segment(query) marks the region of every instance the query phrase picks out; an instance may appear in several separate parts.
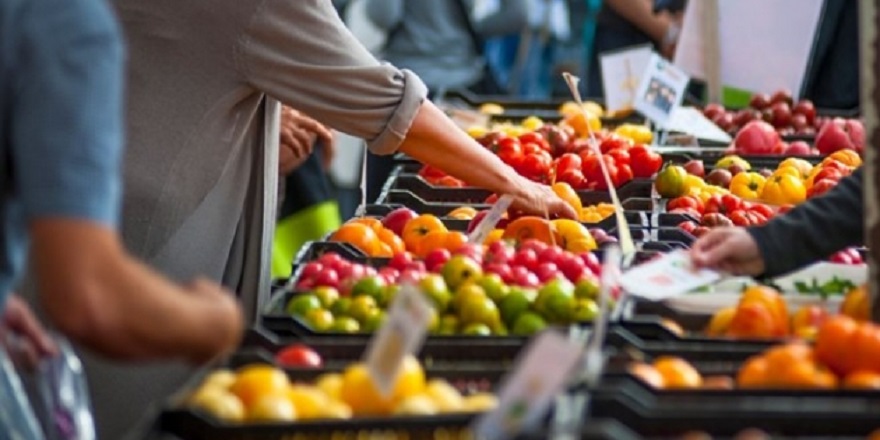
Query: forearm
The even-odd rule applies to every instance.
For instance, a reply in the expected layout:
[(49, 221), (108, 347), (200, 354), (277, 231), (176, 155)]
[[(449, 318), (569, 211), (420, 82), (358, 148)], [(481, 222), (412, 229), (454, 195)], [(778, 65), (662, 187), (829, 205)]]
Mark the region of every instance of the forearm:
[(438, 168), (453, 176), (466, 181), (471, 185), (487, 189), (497, 193), (516, 194), (520, 191), (522, 178), (511, 168), (500, 160), (496, 155), (484, 148), (453, 123), (445, 114), (429, 101), (424, 101), (419, 110), (405, 139), (400, 147), (401, 151), (419, 161)]
[(59, 328), (73, 339), (104, 356), (125, 360), (145, 360), (165, 358), (183, 358), (193, 362), (204, 361), (237, 342), (241, 319), (238, 315), (231, 298), (207, 298), (179, 288), (126, 255), (115, 236), (107, 230), (81, 221), (53, 220), (35, 224), (32, 230), (34, 263), (39, 282), (41, 303), (47, 314)]
[(797, 207), (785, 215), (777, 217), (761, 227), (750, 228), (749, 231), (757, 243), (766, 267), (765, 276), (773, 276), (783, 274), (829, 256), (835, 252), (849, 246), (860, 245), (864, 242), (863, 202), (862, 193), (862, 169), (860, 168), (851, 176), (844, 179), (834, 188), (824, 195), (810, 200)]
[(653, 13), (652, 2), (643, 0), (605, 0), (604, 5), (608, 6), (615, 12), (650, 37), (654, 42), (660, 42), (664, 37), (667, 31), (668, 24), (657, 15)]

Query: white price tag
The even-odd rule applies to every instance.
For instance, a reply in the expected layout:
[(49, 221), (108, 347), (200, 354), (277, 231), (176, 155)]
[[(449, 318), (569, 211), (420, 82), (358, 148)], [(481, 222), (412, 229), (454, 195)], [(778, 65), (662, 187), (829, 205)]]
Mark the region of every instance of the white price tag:
[(646, 70), (653, 53), (650, 45), (641, 45), (603, 53), (599, 55), (606, 109), (610, 112), (634, 108), (636, 92), (643, 74)]
[(468, 238), (469, 243), (481, 244), (485, 241), (489, 234), (496, 226), (502, 218), (504, 214), (509, 208), (513, 201), (511, 195), (502, 195), (496, 202), (485, 216), (470, 234)]
[(404, 284), (396, 296), (389, 310), (387, 320), (372, 339), (367, 350), (366, 359), (367, 368), (375, 382), (380, 393), (387, 396), (392, 392), (403, 361), (406, 356), (417, 352), (424, 340), (430, 323), (431, 315), (431, 306), (425, 297), (414, 285)]
[(700, 111), (692, 107), (678, 107), (673, 112), (666, 124), (665, 128), (670, 131), (692, 135), (699, 139), (714, 141), (725, 143), (729, 143), (733, 140), (728, 133), (721, 129), (710, 120), (703, 115)]
[(531, 341), (520, 356), (515, 369), (504, 381), (499, 394), (499, 403), (497, 409), (483, 415), (474, 422), (475, 438), (483, 440), (497, 440), (511, 438), (517, 433), (533, 427), (540, 422), (555, 396), (562, 391), (572, 370), (580, 359), (583, 351), (579, 344), (556, 331), (551, 330), (543, 332)]
[(655, 53), (653, 53), (642, 76), (640, 84), (637, 90), (634, 105), (635, 109), (661, 127), (665, 127), (672, 114), (682, 101), (689, 81), (688, 75), (678, 68)]
[(686, 250), (677, 250), (664, 255), (659, 258), (636, 267), (624, 273), (620, 280), (621, 286), (630, 294), (650, 300), (657, 301), (681, 295), (698, 288), (713, 284), (722, 279), (722, 273), (711, 270), (694, 268)]

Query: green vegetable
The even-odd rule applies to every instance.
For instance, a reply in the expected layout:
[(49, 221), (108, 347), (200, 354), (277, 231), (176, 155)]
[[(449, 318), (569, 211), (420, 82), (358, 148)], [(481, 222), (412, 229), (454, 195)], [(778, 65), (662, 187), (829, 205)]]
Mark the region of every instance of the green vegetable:
[(839, 278), (836, 276), (830, 280), (820, 285), (814, 277), (811, 283), (801, 281), (795, 282), (795, 287), (799, 293), (810, 295), (819, 295), (823, 300), (835, 295), (842, 296), (857, 286), (849, 280)]

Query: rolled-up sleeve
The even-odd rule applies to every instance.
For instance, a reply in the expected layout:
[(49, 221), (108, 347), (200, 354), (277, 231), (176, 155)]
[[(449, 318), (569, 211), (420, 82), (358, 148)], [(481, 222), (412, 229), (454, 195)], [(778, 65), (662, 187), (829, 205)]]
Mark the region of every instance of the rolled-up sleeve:
[(256, 88), (338, 130), (365, 139), (371, 151), (378, 154), (390, 154), (396, 151), (409, 130), (428, 92), (424, 84), (414, 73), (377, 61), (347, 29), (329, 2), (321, 0), (263, 0), (238, 43), (236, 60), (247, 81)]

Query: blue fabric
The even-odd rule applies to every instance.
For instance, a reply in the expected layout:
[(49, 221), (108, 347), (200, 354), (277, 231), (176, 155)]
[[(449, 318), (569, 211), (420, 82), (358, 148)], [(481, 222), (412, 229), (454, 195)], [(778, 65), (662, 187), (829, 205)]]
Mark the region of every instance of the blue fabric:
[(122, 125), (123, 51), (121, 36), (113, 15), (104, 0), (3, 0), (0, 4), (0, 310), (23, 268), (27, 245), (27, 226), (30, 221), (43, 218), (65, 218), (85, 220), (112, 227), (116, 225), (121, 195), (120, 166), (123, 141)]

